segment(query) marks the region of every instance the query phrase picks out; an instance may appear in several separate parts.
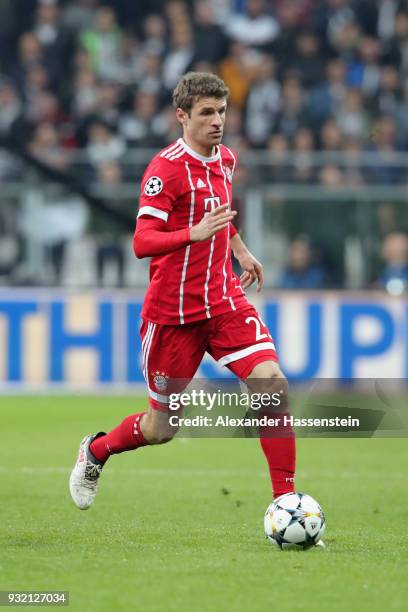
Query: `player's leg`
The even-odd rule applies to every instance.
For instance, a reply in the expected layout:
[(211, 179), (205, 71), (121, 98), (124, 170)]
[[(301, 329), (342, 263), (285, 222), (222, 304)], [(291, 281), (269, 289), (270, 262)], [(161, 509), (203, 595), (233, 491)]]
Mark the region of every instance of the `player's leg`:
[(141, 328), (144, 376), (148, 385), (149, 405), (147, 411), (129, 415), (118, 425), (108, 433), (101, 432), (87, 436), (81, 442), (78, 458), (70, 477), (70, 490), (73, 500), (80, 509), (87, 509), (92, 505), (97, 491), (99, 478), (103, 467), (110, 456), (149, 445), (161, 444), (172, 439), (178, 429), (169, 425), (168, 402), (170, 393), (182, 391), (178, 387), (181, 383), (186, 386), (194, 374), (205, 352), (205, 347), (198, 324), (183, 327), (158, 325), (144, 321)]
[(260, 416), (272, 417), (277, 425), (273, 427), (265, 427), (260, 429), (260, 443), (268, 463), (274, 497), (294, 491), (296, 459), (296, 439), (292, 427), (284, 422), (289, 413), (288, 396), (288, 384), (277, 362), (273, 360), (268, 360), (257, 363), (246, 379), (246, 383), (251, 391), (257, 393), (265, 393), (277, 399), (269, 407), (265, 407)]
[(167, 413), (161, 412), (149, 406), (148, 411), (127, 416), (121, 423), (108, 433), (100, 432), (96, 434), (87, 436), (81, 441), (78, 458), (70, 477), (70, 491), (75, 504), (81, 509), (87, 509), (92, 505), (97, 492), (99, 479), (104, 465), (110, 456), (150, 445), (159, 444), (170, 441), (178, 429), (169, 425)]
[(272, 418), (281, 425), (273, 428), (264, 428), (259, 432), (261, 445), (268, 462), (274, 497), (294, 490), (294, 477), (296, 457), (296, 448), (294, 432), (289, 425), (285, 425), (284, 417), (288, 412), (288, 388), (287, 381), (280, 369), (272, 337), (255, 308), (250, 307), (215, 318), (213, 322), (214, 330), (209, 351), (219, 364), (227, 366), (238, 378), (245, 381), (251, 391), (255, 393), (280, 394), (279, 406), (274, 406), (274, 400), (265, 410), (273, 413)]
[(160, 444), (170, 441), (178, 430), (169, 424), (168, 403), (170, 394), (181, 391), (193, 377), (203, 356), (205, 349), (199, 325), (169, 326), (143, 321), (141, 328), (143, 364), (143, 370), (149, 396), (149, 410), (128, 416), (112, 431), (95, 439), (90, 446), (90, 451), (103, 464), (111, 455), (137, 449), (142, 446)]

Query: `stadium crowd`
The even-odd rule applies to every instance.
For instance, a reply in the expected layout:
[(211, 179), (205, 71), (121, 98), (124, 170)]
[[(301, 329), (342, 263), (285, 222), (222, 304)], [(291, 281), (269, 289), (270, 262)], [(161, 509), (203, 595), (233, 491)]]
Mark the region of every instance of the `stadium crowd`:
[[(60, 171), (74, 171), (83, 182), (118, 183), (122, 180), (136, 181), (141, 175), (126, 160), (129, 149), (162, 148), (180, 135), (171, 103), (171, 92), (181, 75), (191, 69), (217, 72), (231, 89), (224, 142), (240, 152), (268, 149), (272, 162), (264, 177), (272, 182), (327, 185), (406, 184), (407, 168), (392, 162), (394, 156), (408, 151), (408, 6), (405, 0), (173, 0), (0, 0), (0, 139), (25, 149), (35, 158)], [(19, 178), (22, 165), (3, 148), (0, 152), (0, 181)], [(354, 160), (364, 150), (378, 156), (375, 167), (362, 167)], [(310, 162), (311, 151), (321, 151), (325, 162), (318, 166)], [(339, 162), (337, 152), (347, 152), (347, 163)], [(296, 153), (288, 164), (286, 152)]]

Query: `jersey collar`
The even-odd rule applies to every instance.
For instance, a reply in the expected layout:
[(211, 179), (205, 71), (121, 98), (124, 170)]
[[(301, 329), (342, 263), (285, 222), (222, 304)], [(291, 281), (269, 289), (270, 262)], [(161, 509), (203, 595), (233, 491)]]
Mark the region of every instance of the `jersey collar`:
[(213, 156), (207, 157), (203, 156), (196, 152), (190, 147), (187, 144), (182, 138), (178, 138), (178, 143), (181, 144), (187, 153), (194, 158), (200, 161), (210, 163), (208, 162), (213, 162), (218, 160), (220, 156), (220, 146), (216, 144), (216, 152)]

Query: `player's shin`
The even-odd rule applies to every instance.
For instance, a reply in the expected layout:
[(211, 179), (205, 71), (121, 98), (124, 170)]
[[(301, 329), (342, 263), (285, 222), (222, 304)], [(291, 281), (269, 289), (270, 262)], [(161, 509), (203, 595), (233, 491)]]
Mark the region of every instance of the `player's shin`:
[(145, 438), (140, 427), (140, 422), (142, 418), (146, 413), (142, 413), (134, 414), (127, 417), (115, 428), (110, 432), (105, 435), (98, 438), (93, 441), (90, 446), (90, 450), (94, 457), (101, 462), (105, 462), (111, 455), (120, 453), (148, 445), (149, 443)]
[(274, 498), (286, 493), (293, 492), (295, 488), (296, 446), (296, 440), (294, 432), (290, 424), (285, 417), (288, 417), (288, 413), (268, 412), (261, 414), (273, 420), (273, 425), (265, 426), (260, 429), (260, 443), (268, 463), (270, 475)]

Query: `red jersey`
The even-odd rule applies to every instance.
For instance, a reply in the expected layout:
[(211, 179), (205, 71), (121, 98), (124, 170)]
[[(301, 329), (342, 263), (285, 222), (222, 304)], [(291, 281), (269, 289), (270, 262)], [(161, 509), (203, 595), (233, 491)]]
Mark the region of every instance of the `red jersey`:
[[(206, 319), (248, 306), (248, 302), (238, 277), (232, 271), (230, 243), (230, 230), (228, 226), (207, 240), (190, 244), (166, 255), (152, 257), (150, 268), (150, 282), (143, 305), (142, 316), (146, 320), (167, 325), (178, 325)], [(145, 215), (156, 217), (166, 222), (168, 231), (190, 228), (198, 223), (206, 213), (221, 205), (232, 203), (232, 179), (237, 161), (235, 153), (223, 145), (216, 146), (213, 157), (205, 157), (195, 152), (181, 139), (158, 153), (149, 164), (142, 179), (138, 217)]]

